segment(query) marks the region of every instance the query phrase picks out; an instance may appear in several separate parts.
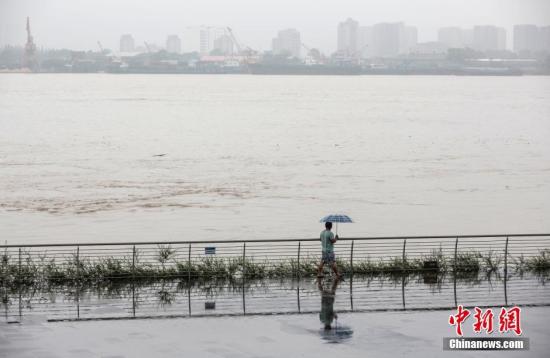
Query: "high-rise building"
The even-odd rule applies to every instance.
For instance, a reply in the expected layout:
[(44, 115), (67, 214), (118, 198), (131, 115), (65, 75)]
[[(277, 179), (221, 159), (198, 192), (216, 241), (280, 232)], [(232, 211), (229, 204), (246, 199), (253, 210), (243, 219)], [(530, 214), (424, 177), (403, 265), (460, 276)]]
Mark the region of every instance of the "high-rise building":
[(301, 37), (299, 32), (295, 29), (286, 29), (278, 32), (277, 37), (272, 40), (272, 49), (274, 54), (288, 54), (294, 57), (300, 57), (301, 51)]
[(350, 18), (345, 21), (338, 24), (337, 43), (337, 51), (343, 53), (349, 56), (356, 56), (358, 49), (358, 30), (359, 26), (358, 22)]
[(473, 48), (479, 51), (483, 51), (506, 50), (506, 29), (494, 26), (475, 26), (473, 30)]
[(223, 34), (225, 35), (218, 36), (214, 41), (214, 50), (218, 50), (222, 55), (229, 56), (233, 55), (234, 48), (234, 44), (232, 38), (228, 35)]
[(540, 27), (539, 32), (540, 39), (541, 45), (541, 51), (543, 51), (549, 54), (550, 54), (550, 26)]
[(473, 39), (474, 29), (464, 29), (457, 27), (445, 27), (439, 29), (438, 34), (438, 42), (444, 45), (448, 48), (460, 48), (473, 47)]
[(135, 45), (133, 36), (130, 34), (125, 34), (121, 36), (120, 41), (120, 51), (123, 52), (134, 52), (135, 50)]
[(181, 43), (181, 39), (176, 35), (170, 35), (167, 37), (166, 44), (166, 51), (170, 53), (181, 53), (182, 46)]
[(373, 53), (375, 57), (395, 57), (401, 53), (405, 43), (404, 38), (405, 34), (404, 23), (380, 23), (373, 26)]
[(471, 29), (463, 29), (462, 31), (463, 35), (464, 47), (471, 48), (473, 48), (474, 38), (474, 32), (473, 28), (469, 28)]
[(358, 33), (358, 50), (362, 58), (368, 58), (373, 57), (373, 28), (370, 26), (360, 26)]
[(497, 30), (497, 50), (506, 50), (507, 46), (507, 34), (505, 29), (501, 27), (498, 27)]
[(402, 35), (400, 41), (400, 53), (405, 54), (409, 53), (418, 43), (418, 31), (416, 27), (412, 26), (404, 26)]
[(445, 45), (449, 48), (461, 48), (465, 47), (464, 30), (458, 27), (445, 27), (439, 29), (438, 34), (438, 42), (439, 42)]
[(358, 50), (363, 58), (376, 57), (394, 57), (400, 54), (407, 54), (414, 48), (418, 42), (418, 32), (416, 27), (412, 26), (406, 26), (402, 23), (380, 23), (372, 26), (363, 26), (359, 28), (358, 35)]
[[(540, 28), (535, 25), (527, 25), (514, 25), (513, 36), (513, 50), (517, 53), (535, 53), (544, 50), (544, 28)], [(550, 42), (549, 44), (546, 46), (550, 46)]]
[(201, 55), (207, 55), (210, 51), (211, 48), (210, 43), (210, 30), (207, 28), (201, 28), (200, 31), (200, 39), (199, 50)]

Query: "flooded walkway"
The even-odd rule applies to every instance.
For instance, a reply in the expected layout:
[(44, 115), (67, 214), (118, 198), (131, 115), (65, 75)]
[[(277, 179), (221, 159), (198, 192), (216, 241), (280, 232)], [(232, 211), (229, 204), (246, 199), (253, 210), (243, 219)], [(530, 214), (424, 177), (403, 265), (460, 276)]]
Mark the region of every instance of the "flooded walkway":
[[(523, 337), (530, 338), (530, 351), (506, 352), (509, 357), (545, 357), (550, 348), (547, 326), (550, 315), (550, 289), (548, 272), (491, 272), (482, 270), (469, 274), (426, 272), (368, 276), (354, 275), (339, 283), (328, 276), (320, 280), (313, 278), (249, 280), (243, 277), (239, 279), (213, 280), (159, 279), (150, 282), (138, 281), (106, 282), (94, 285), (74, 284), (1, 287), (0, 358), (59, 357), (171, 357), (180, 356), (203, 357), (353, 357), (364, 356), (391, 357), (405, 355), (412, 357), (439, 357), (449, 353), (443, 351), (443, 337), (455, 337), (454, 328), (448, 324), (449, 315), (454, 314), (456, 305), (485, 307), (520, 306), (522, 310)], [(479, 351), (469, 352), (451, 352), (454, 357), (496, 357), (500, 353)], [(466, 336), (475, 336), (470, 325), (463, 326)]]
[(367, 277), (353, 276), (335, 285), (329, 277), (321, 281), (314, 278), (293, 279), (250, 280), (195, 282), (191, 284), (185, 280), (166, 280), (147, 283), (114, 283), (91, 287), (69, 286), (37, 287), (4, 291), (1, 307), (2, 311), (1, 322), (25, 324), (29, 321), (100, 320), (113, 319), (197, 317), (318, 313), (321, 309), (322, 297), (328, 293), (334, 297), (333, 305), (336, 312), (359, 312), (409, 310), (447, 310), (459, 304), (466, 306), (495, 306), (502, 305), (543, 306), (550, 305), (550, 287), (547, 276), (536, 275), (532, 273), (508, 274), (507, 279), (497, 273), (479, 273), (465, 277), (457, 277), (451, 274), (425, 274)]
[[(368, 357), (393, 357), (406, 355), (410, 357), (497, 357), (503, 353), (482, 351), (468, 352), (443, 352), (442, 347), (442, 337), (454, 336), (453, 328), (447, 324), (450, 311), (427, 311), (344, 313), (339, 315), (338, 326), (347, 333), (344, 338), (334, 340), (324, 334), (318, 316), (314, 314), (269, 316), (205, 317), (194, 319), (167, 319), (67, 322), (48, 323), (41, 320), (28, 322), (24, 324), (0, 324), (0, 358), (53, 357), (183, 357)], [(506, 352), (506, 357), (545, 357), (550, 348), (548, 339), (547, 323), (550, 318), (550, 309), (546, 307), (529, 307), (523, 309), (522, 319), (524, 335), (530, 339), (530, 351)], [(471, 337), (471, 326), (464, 334)]]

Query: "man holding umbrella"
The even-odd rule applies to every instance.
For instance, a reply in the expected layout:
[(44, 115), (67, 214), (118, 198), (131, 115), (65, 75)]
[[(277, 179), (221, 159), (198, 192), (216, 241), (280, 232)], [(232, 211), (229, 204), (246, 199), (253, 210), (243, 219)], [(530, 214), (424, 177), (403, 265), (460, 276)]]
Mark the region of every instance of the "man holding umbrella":
[(320, 264), (318, 268), (317, 277), (323, 277), (323, 269), (325, 264), (329, 264), (339, 280), (342, 277), (340, 273), (336, 264), (334, 250), (334, 243), (338, 240), (338, 235), (335, 236), (331, 231), (332, 227), (332, 222), (327, 221), (325, 224), (325, 230), (321, 231), (320, 237), (322, 245), (322, 258)]
[[(317, 277), (323, 277), (323, 268), (325, 264), (329, 264), (339, 280), (343, 278), (336, 264), (334, 250), (334, 244), (338, 238), (338, 223), (353, 223), (352, 219), (349, 216), (341, 214), (333, 214), (324, 217), (319, 221), (325, 223), (325, 230), (321, 232), (320, 237), (322, 245), (322, 259), (318, 268)], [(331, 232), (333, 222), (336, 223), (336, 236)]]

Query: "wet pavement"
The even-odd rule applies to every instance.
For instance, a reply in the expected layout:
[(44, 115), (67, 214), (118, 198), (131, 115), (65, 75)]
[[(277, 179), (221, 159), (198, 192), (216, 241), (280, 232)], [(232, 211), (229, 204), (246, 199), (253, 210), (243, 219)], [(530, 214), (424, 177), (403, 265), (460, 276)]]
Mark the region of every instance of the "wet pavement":
[[(370, 357), (392, 357), (405, 355), (409, 357), (439, 357), (445, 355), (457, 357), (496, 357), (504, 353), (483, 351), (469, 352), (443, 352), (442, 347), (442, 337), (455, 337), (454, 329), (446, 322), (453, 311), (435, 311), (374, 312), (362, 313), (342, 313), (334, 320), (332, 333), (325, 333), (318, 314), (299, 314), (268, 316), (207, 317), (164, 319), (136, 319), (109, 321), (48, 322), (38, 318), (29, 320), (22, 324), (0, 324), (0, 357), (156, 357)], [(522, 313), (523, 336), (530, 338), (530, 351), (506, 352), (506, 357), (546, 357), (550, 347), (548, 336), (550, 316), (550, 307), (524, 307)], [(466, 336), (472, 336), (471, 323), (464, 326)], [(502, 334), (492, 334), (497, 337)]]

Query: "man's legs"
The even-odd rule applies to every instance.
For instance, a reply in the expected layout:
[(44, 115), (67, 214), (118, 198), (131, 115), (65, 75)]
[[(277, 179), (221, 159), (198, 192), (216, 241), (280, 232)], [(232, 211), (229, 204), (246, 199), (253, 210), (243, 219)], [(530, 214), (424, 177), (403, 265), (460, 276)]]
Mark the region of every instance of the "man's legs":
[(341, 274), (340, 274), (337, 266), (335, 261), (333, 261), (331, 265), (333, 271), (339, 279), (341, 276)]
[(323, 276), (322, 273), (324, 266), (324, 260), (321, 260), (320, 264), (319, 264), (317, 273), (317, 277), (321, 277)]

